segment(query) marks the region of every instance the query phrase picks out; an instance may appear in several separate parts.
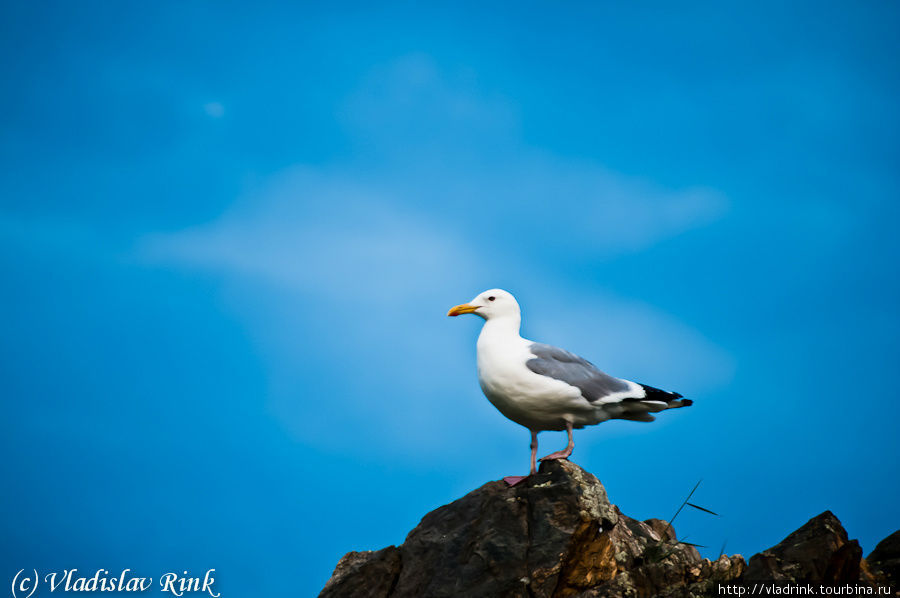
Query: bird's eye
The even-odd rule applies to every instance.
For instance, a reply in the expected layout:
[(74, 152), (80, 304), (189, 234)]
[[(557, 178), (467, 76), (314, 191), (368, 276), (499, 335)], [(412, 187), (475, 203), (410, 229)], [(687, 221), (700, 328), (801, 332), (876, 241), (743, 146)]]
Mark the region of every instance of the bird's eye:
[(493, 296), (491, 296), (487, 298), (489, 299), (487, 300), (491, 301), (495, 301), (496, 298)]

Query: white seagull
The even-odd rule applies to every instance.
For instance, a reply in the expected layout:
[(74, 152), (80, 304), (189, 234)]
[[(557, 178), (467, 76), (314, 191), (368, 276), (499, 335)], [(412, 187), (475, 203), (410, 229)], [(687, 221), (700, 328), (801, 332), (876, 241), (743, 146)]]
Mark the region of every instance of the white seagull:
[[(568, 444), (565, 449), (545, 456), (541, 460), (565, 459), (571, 455), (574, 447), (572, 431), (612, 419), (646, 422), (654, 421), (653, 413), (672, 408), (690, 406), (692, 402), (681, 395), (608, 375), (586, 360), (563, 349), (525, 339), (520, 336), (520, 307), (511, 293), (500, 289), (492, 289), (481, 293), (469, 302), (451, 308), (447, 315), (454, 316), (473, 313), (486, 320), (477, 342), (477, 366), (479, 382), (486, 397), (507, 418), (529, 429), (531, 433), (531, 473), (536, 473), (537, 434), (541, 431), (568, 431)], [(524, 478), (516, 476), (505, 479), (512, 484)]]

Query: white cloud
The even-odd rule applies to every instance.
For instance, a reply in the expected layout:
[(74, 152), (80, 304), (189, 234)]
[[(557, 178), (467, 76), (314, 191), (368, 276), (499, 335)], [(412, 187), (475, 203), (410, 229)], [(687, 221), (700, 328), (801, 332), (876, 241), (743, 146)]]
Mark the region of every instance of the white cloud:
[(211, 102), (204, 104), (203, 109), (207, 115), (213, 118), (222, 118), (225, 114), (225, 107), (219, 102)]
[(153, 235), (144, 239), (140, 251), (144, 257), (156, 261), (169, 261), (218, 271), (263, 279), (294, 292), (344, 298), (354, 296), (369, 303), (377, 301), (394, 305), (435, 292), (461, 262), (471, 266), (479, 262), (460, 240), (436, 224), (408, 209), (403, 209), (377, 191), (301, 169), (282, 174), (262, 195), (240, 203), (215, 222), (175, 233)]
[(379, 165), (381, 184), (406, 195), (403, 200), (455, 206), (446, 216), (458, 219), (460, 211), (487, 230), (510, 229), (538, 245), (558, 247), (594, 257), (607, 257), (645, 249), (656, 243), (716, 221), (728, 211), (728, 199), (715, 190), (699, 185), (684, 189), (668, 189), (653, 182), (616, 173), (592, 161), (554, 155), (524, 141), (519, 113), (513, 100), (483, 86), (475, 74), (465, 69), (443, 69), (427, 55), (414, 54), (374, 68), (345, 103), (340, 115), (351, 138), (368, 161)]
[(588, 357), (599, 366), (613, 374), (688, 394), (711, 391), (731, 382), (736, 365), (730, 354), (696, 330), (652, 305), (611, 295), (586, 292), (570, 287), (561, 287), (552, 296), (541, 298), (542, 311), (525, 321), (534, 335), (551, 344), (559, 344)]
[(686, 189), (670, 190), (648, 181), (620, 175), (592, 162), (569, 160), (526, 149), (516, 152), (518, 161), (479, 180), (477, 189), (470, 189), (465, 194), (473, 198), (489, 212), (495, 208), (494, 216), (546, 245), (559, 246), (595, 257), (607, 257), (644, 250), (659, 242), (710, 224), (722, 217), (728, 210), (727, 198), (713, 189), (698, 186)]
[[(475, 392), (471, 344), (459, 344), (460, 329), (469, 334), (473, 327), (443, 317), (448, 307), (501, 280), (514, 281), (536, 308), (525, 322), (537, 340), (566, 345), (581, 352), (612, 373), (683, 390), (706, 390), (727, 382), (734, 367), (728, 354), (685, 324), (651, 306), (592, 291), (556, 271), (546, 255), (554, 252), (606, 257), (637, 251), (715, 220), (727, 210), (727, 201), (715, 191), (701, 188), (671, 191), (645, 181), (624, 177), (593, 163), (569, 160), (535, 150), (516, 140), (514, 114), (500, 99), (483, 100), (471, 84), (448, 81), (428, 59), (418, 56), (377, 71), (348, 103), (347, 118), (369, 142), (392, 135), (403, 113), (430, 122), (443, 114), (434, 146), (414, 140), (414, 129), (399, 132), (410, 142), (392, 145), (394, 156), (373, 173), (348, 162), (328, 168), (295, 167), (276, 175), (216, 220), (193, 228), (148, 236), (139, 244), (139, 255), (152, 263), (218, 272), (228, 283), (233, 306), (247, 323), (270, 370), (273, 412), (305, 442), (341, 444), (327, 432), (338, 420), (346, 435), (390, 434), (402, 453), (414, 442), (423, 453), (447, 445), (461, 416), (456, 401)], [(479, 163), (462, 163), (452, 155), (453, 130), (465, 125), (469, 135), (490, 133), (497, 124), (506, 132), (497, 159), (492, 146)], [(325, 372), (330, 384), (323, 390), (312, 372)]]
[(476, 74), (467, 69), (443, 70), (426, 54), (411, 54), (373, 68), (362, 80), (358, 89), (345, 100), (338, 115), (353, 137), (369, 142), (378, 140), (378, 151), (404, 154), (429, 147), (442, 153), (452, 152), (461, 142), (467, 144), (479, 138), (491, 144), (508, 143), (518, 134), (518, 114), (509, 99), (486, 91), (480, 87)]
[[(197, 228), (145, 238), (139, 254), (151, 262), (219, 272), (233, 290), (230, 303), (247, 323), (271, 375), (271, 407), (281, 420), (302, 441), (341, 444), (327, 432), (336, 420), (351, 435), (390, 434), (401, 453), (415, 442), (424, 452), (451, 441), (453, 423), (462, 417), (453, 397), (476, 395), (471, 344), (459, 344), (460, 333), (470, 335), (471, 325), (448, 320), (443, 316), (449, 305), (467, 299), (496, 274), (515, 275), (519, 291), (534, 302), (525, 324), (537, 340), (561, 344), (582, 352), (612, 373), (687, 391), (707, 390), (728, 382), (733, 366), (727, 354), (688, 326), (650, 306), (607, 295), (598, 295), (564, 279), (548, 265), (528, 263), (486, 240), (470, 238), (462, 228), (449, 227), (381, 192), (302, 169), (283, 175), (260, 196), (251, 196), (215, 221)], [(321, 373), (330, 378), (326, 397), (311, 377)], [(473, 417), (491, 417), (489, 409)]]

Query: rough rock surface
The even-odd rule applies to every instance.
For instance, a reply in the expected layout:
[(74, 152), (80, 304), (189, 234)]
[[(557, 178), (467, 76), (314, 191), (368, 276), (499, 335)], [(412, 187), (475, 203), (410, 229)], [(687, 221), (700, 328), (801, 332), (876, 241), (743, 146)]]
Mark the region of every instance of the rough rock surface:
[(386, 598), (392, 595), (395, 582), (400, 572), (400, 550), (393, 545), (378, 551), (349, 552), (340, 559), (333, 574), (322, 591), (320, 596), (365, 596), (373, 598)]
[(829, 512), (819, 515), (773, 547), (751, 558), (748, 566), (740, 555), (724, 556), (715, 561), (702, 558), (694, 547), (677, 542), (673, 528), (659, 518), (640, 521), (630, 518), (609, 502), (605, 489), (594, 476), (566, 460), (543, 462), (539, 472), (512, 488), (501, 481), (490, 482), (463, 497), (426, 515), (399, 548), (392, 546), (376, 552), (350, 552), (341, 559), (319, 598), (503, 597), (546, 598), (654, 597), (681, 598), (716, 595), (718, 583), (738, 583), (748, 580), (765, 580), (870, 583), (883, 582), (898, 558), (896, 533), (873, 553), (882, 568), (872, 573), (867, 567), (857, 541), (849, 539), (837, 518)]
[(900, 530), (893, 533), (879, 543), (866, 559), (866, 561), (874, 576), (880, 581), (890, 584), (900, 592)]
[(850, 541), (839, 520), (828, 510), (810, 520), (775, 546), (751, 557), (746, 576), (748, 580), (769, 580), (799, 582), (823, 582), (827, 584), (842, 584), (859, 581), (860, 577), (860, 566), (862, 550), (856, 540)]

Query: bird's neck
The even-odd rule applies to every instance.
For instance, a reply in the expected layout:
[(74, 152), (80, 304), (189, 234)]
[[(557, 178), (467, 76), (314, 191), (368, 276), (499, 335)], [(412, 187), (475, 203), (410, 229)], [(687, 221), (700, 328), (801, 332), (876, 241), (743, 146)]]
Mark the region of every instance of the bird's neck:
[(486, 321), (482, 329), (481, 336), (484, 337), (501, 336), (506, 337), (519, 337), (521, 318), (519, 315), (507, 315), (505, 316), (491, 318)]

